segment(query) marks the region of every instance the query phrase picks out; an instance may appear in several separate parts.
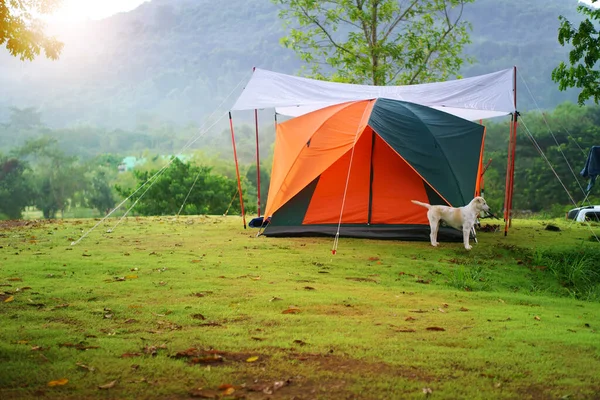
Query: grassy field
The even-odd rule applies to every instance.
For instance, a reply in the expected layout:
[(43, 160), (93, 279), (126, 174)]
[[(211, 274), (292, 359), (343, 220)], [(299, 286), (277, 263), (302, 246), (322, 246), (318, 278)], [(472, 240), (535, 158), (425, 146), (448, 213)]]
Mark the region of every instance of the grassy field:
[(70, 245), (96, 224), (96, 220), (0, 222), (0, 399), (41, 397), (49, 399), (184, 399), (188, 398), (305, 399), (518, 399), (600, 399), (600, 260), (600, 243), (591, 240), (590, 227), (555, 220), (561, 231), (545, 230), (546, 222), (516, 220), (507, 238), (501, 232), (482, 232), (470, 253), (458, 243), (443, 243), (435, 250), (428, 243), (340, 239), (337, 255), (331, 255), (332, 238), (256, 238), (256, 230), (243, 230), (240, 217), (197, 217), (177, 218), (128, 218), (111, 233), (105, 232), (115, 221), (100, 226), (76, 245)]

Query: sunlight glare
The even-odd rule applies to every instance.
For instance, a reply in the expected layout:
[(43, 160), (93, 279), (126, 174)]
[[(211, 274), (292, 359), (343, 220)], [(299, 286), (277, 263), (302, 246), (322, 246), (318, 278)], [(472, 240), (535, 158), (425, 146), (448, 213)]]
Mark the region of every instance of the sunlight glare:
[(42, 17), (49, 22), (79, 22), (89, 20), (96, 20), (106, 18), (114, 14), (121, 12), (130, 11), (148, 0), (63, 0), (61, 7), (52, 14)]

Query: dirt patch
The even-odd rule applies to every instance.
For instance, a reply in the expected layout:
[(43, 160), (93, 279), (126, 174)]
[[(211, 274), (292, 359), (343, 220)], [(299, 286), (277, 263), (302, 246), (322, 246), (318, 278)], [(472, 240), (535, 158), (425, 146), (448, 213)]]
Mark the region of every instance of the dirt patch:
[(309, 365), (314, 369), (320, 369), (326, 371), (337, 372), (341, 371), (363, 376), (385, 375), (426, 382), (431, 382), (436, 380), (436, 378), (418, 369), (393, 365), (382, 362), (371, 362), (329, 354), (293, 353), (288, 356), (289, 360), (296, 360)]
[[(427, 383), (437, 381), (436, 377), (416, 368), (393, 365), (376, 361), (367, 361), (326, 353), (302, 353), (294, 352), (284, 353), (281, 358), (273, 359), (266, 355), (190, 348), (176, 353), (173, 358), (184, 359), (191, 365), (210, 365), (217, 368), (221, 365), (236, 364), (239, 372), (238, 376), (232, 383), (216, 387), (192, 388), (189, 392), (190, 397), (216, 399), (220, 398), (259, 399), (294, 399), (298, 400), (319, 398), (356, 399), (368, 398), (368, 396), (359, 395), (350, 391), (354, 384), (366, 376), (393, 379), (403, 379)], [(287, 374), (281, 371), (301, 371), (306, 369), (313, 371), (312, 378), (300, 375)], [(270, 361), (277, 363), (278, 368), (271, 368)]]
[(36, 228), (48, 223), (54, 222), (50, 220), (46, 221), (40, 220), (0, 220), (0, 230), (6, 230), (22, 228), (26, 227), (31, 228)]

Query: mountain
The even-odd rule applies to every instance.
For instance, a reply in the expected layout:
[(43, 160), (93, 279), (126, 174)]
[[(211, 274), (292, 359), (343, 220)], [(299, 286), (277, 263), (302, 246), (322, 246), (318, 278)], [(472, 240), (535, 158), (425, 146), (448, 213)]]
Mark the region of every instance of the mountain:
[[(222, 103), (221, 112), (227, 111), (249, 77), (254, 66), (285, 73), (296, 73), (302, 64), (293, 52), (280, 46), (279, 38), (285, 34), (276, 6), (268, 0), (231, 0), (226, 3), (207, 0), (151, 0), (130, 12), (118, 14), (103, 20), (53, 28), (66, 45), (60, 61), (49, 61), (40, 57), (33, 62), (24, 62), (9, 56), (7, 51), (0, 49), (0, 122), (7, 121), (11, 107), (34, 107), (41, 113), (42, 121), (52, 127), (87, 125), (127, 129), (150, 120), (169, 121), (178, 124), (201, 123)], [(576, 92), (560, 92), (550, 78), (551, 70), (562, 60), (567, 59), (567, 50), (557, 43), (558, 16), (563, 15), (572, 20), (577, 19), (576, 0), (529, 0), (526, 5), (520, 0), (477, 0), (465, 7), (464, 19), (472, 23), (471, 43), (465, 54), (476, 59), (474, 65), (465, 65), (460, 74), (466, 77), (517, 66), (523, 80), (519, 79), (519, 108), (523, 110), (534, 108), (552, 108), (565, 100), (576, 101)]]

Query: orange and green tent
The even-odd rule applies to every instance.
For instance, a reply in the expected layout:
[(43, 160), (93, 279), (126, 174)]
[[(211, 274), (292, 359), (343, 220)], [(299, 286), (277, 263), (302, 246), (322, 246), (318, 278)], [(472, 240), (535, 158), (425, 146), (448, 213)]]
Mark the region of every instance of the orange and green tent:
[[(265, 216), (270, 216), (270, 223), (262, 233), (267, 236), (290, 236), (337, 235), (351, 237), (429, 240), (429, 227), (425, 209), (412, 203), (412, 199), (433, 204), (460, 206), (467, 204), (476, 194), (481, 165), (484, 135), (483, 126), (445, 112), (418, 104), (382, 98), (352, 101), (326, 107), (277, 124), (273, 166)], [(462, 240), (462, 233), (450, 228), (441, 228), (439, 235), (442, 240)]]

